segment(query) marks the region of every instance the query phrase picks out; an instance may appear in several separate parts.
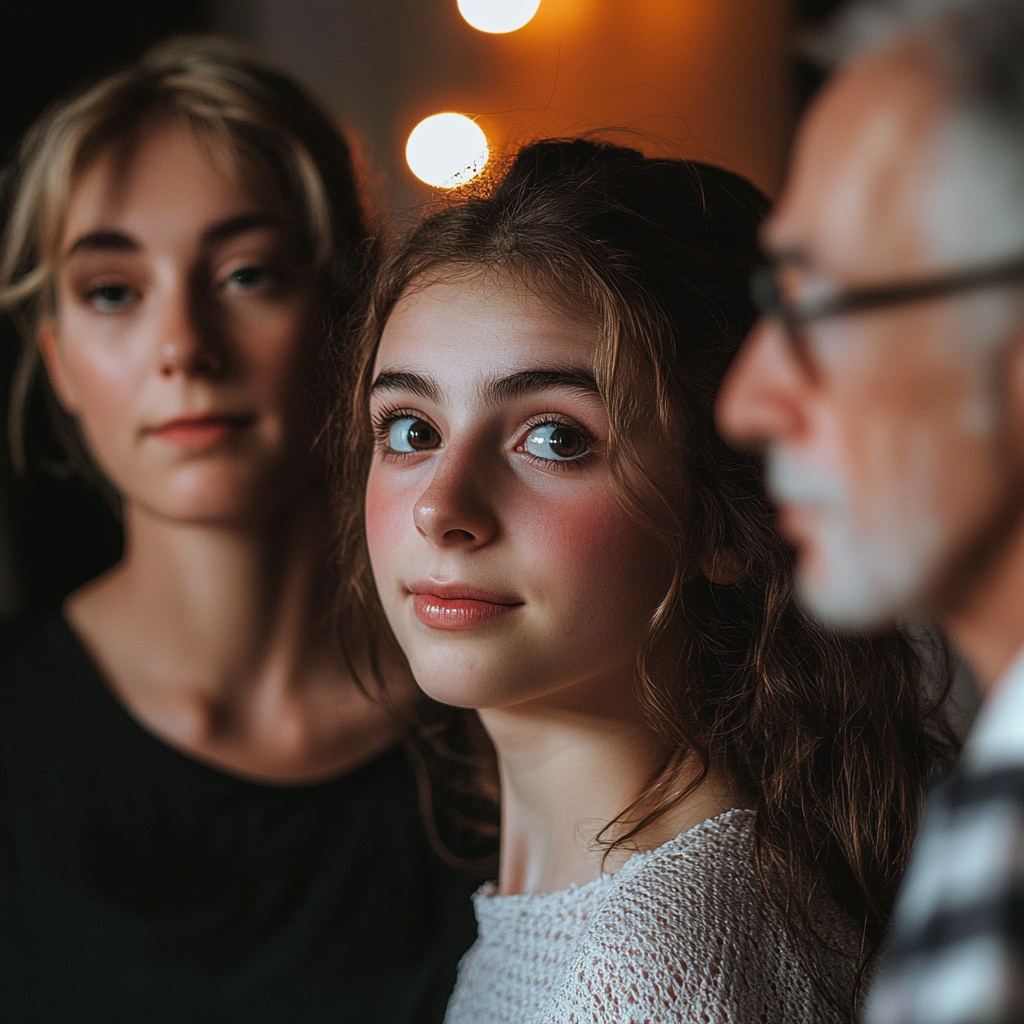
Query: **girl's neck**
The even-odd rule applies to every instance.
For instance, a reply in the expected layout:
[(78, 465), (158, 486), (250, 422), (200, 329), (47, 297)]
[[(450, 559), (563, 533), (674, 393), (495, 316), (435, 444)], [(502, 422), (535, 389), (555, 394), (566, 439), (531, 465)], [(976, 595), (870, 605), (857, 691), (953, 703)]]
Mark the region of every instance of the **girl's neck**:
[(260, 524), (217, 527), (168, 522), (131, 507), (125, 510), (125, 558), (108, 573), (71, 596), (65, 611), (114, 693), (144, 725), (177, 747), (241, 774), (275, 782), (304, 781), (341, 772), (393, 742), (398, 731), (386, 712), (363, 697), (345, 670), (330, 619), (331, 605), (326, 568), (329, 553), (327, 503), (320, 489), (311, 490), (292, 502), (284, 515)]
[(497, 749), (501, 781), (502, 818), (499, 890), (501, 894), (550, 892), (590, 882), (606, 872), (614, 873), (635, 851), (653, 849), (694, 825), (741, 803), (720, 777), (712, 776), (635, 839), (608, 853), (606, 841), (616, 836), (612, 830), (597, 838), (604, 828), (639, 797), (665, 758), (665, 747), (643, 722), (638, 709), (624, 715), (619, 707), (599, 714), (563, 708), (521, 708), (484, 710), (480, 716)]

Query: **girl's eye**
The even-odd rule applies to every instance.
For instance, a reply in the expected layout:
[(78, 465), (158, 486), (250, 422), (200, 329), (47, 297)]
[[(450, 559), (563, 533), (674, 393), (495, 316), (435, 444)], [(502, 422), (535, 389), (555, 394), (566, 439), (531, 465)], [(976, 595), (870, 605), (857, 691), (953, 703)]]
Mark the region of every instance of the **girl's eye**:
[(564, 424), (546, 423), (530, 429), (523, 444), (524, 450), (535, 457), (551, 461), (566, 461), (580, 458), (589, 451), (587, 442), (580, 432)]
[(140, 297), (135, 290), (125, 285), (117, 284), (107, 284), (95, 287), (86, 294), (87, 301), (99, 312), (117, 312), (125, 309)]
[(407, 453), (426, 451), (439, 447), (441, 439), (437, 430), (426, 421), (417, 417), (405, 416), (394, 420), (388, 428), (388, 447), (392, 452)]

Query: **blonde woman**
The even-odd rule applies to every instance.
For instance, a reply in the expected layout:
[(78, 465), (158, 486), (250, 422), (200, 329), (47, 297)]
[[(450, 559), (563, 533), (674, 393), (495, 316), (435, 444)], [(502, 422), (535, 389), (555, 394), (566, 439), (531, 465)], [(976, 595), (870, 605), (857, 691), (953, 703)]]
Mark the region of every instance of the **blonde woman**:
[(330, 621), (329, 521), (324, 468), (315, 451), (318, 383), (332, 325), (342, 325), (376, 253), (345, 141), (295, 84), (223, 44), (184, 39), (155, 48), (138, 63), (45, 114), (22, 145), (0, 265), (0, 301), (23, 328), (25, 344), (14, 407), (39, 387), (46, 392), (71, 463), (98, 482), (117, 504), (125, 529), (125, 556), (110, 571), (69, 596), (62, 613), (21, 634), (0, 655), (0, 1005), (11, 1020), (427, 1021), (441, 1016), (458, 957), (472, 939), (472, 919), (463, 888), (431, 854), (418, 818), (416, 787), (393, 716), (354, 685)]

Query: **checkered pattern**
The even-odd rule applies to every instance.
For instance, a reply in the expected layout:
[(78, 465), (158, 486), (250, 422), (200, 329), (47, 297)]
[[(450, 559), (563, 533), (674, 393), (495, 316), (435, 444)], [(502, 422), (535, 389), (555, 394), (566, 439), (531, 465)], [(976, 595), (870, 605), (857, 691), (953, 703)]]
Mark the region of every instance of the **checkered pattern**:
[(968, 740), (960, 765), (933, 793), (897, 906), (889, 946), (865, 1006), (865, 1024), (1006, 1024), (1024, 1021), (1024, 657), (1020, 658), (986, 706)]

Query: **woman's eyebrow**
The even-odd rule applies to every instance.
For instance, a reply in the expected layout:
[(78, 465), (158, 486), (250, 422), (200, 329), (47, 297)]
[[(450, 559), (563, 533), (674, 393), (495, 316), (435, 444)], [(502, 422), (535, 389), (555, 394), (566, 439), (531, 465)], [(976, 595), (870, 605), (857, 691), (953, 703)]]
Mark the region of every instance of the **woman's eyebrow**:
[(440, 389), (435, 381), (430, 378), (408, 371), (382, 371), (375, 379), (371, 387), (371, 392), (386, 390), (407, 392), (433, 402), (440, 402)]
[(533, 392), (545, 390), (558, 389), (573, 391), (592, 396), (600, 396), (600, 391), (594, 375), (588, 371), (575, 368), (550, 368), (521, 371), (490, 381), (485, 388), (485, 393), (488, 400), (495, 403), (512, 400)]
[(65, 259), (76, 253), (84, 251), (103, 251), (136, 252), (141, 250), (141, 246), (137, 240), (120, 231), (102, 229), (88, 232), (82, 235), (69, 247), (64, 256)]
[(259, 212), (243, 214), (229, 218), (224, 221), (210, 227), (203, 232), (203, 241), (208, 244), (225, 241), (248, 231), (266, 228), (287, 229), (288, 225), (284, 218), (270, 213)]
[[(227, 240), (248, 231), (266, 228), (287, 229), (287, 222), (282, 218), (270, 213), (248, 213), (229, 218), (206, 229), (203, 233), (202, 239), (205, 244), (213, 244)], [(111, 229), (99, 229), (80, 235), (64, 254), (65, 259), (79, 252), (113, 251), (118, 252), (139, 252), (143, 248), (137, 239), (122, 231)]]

